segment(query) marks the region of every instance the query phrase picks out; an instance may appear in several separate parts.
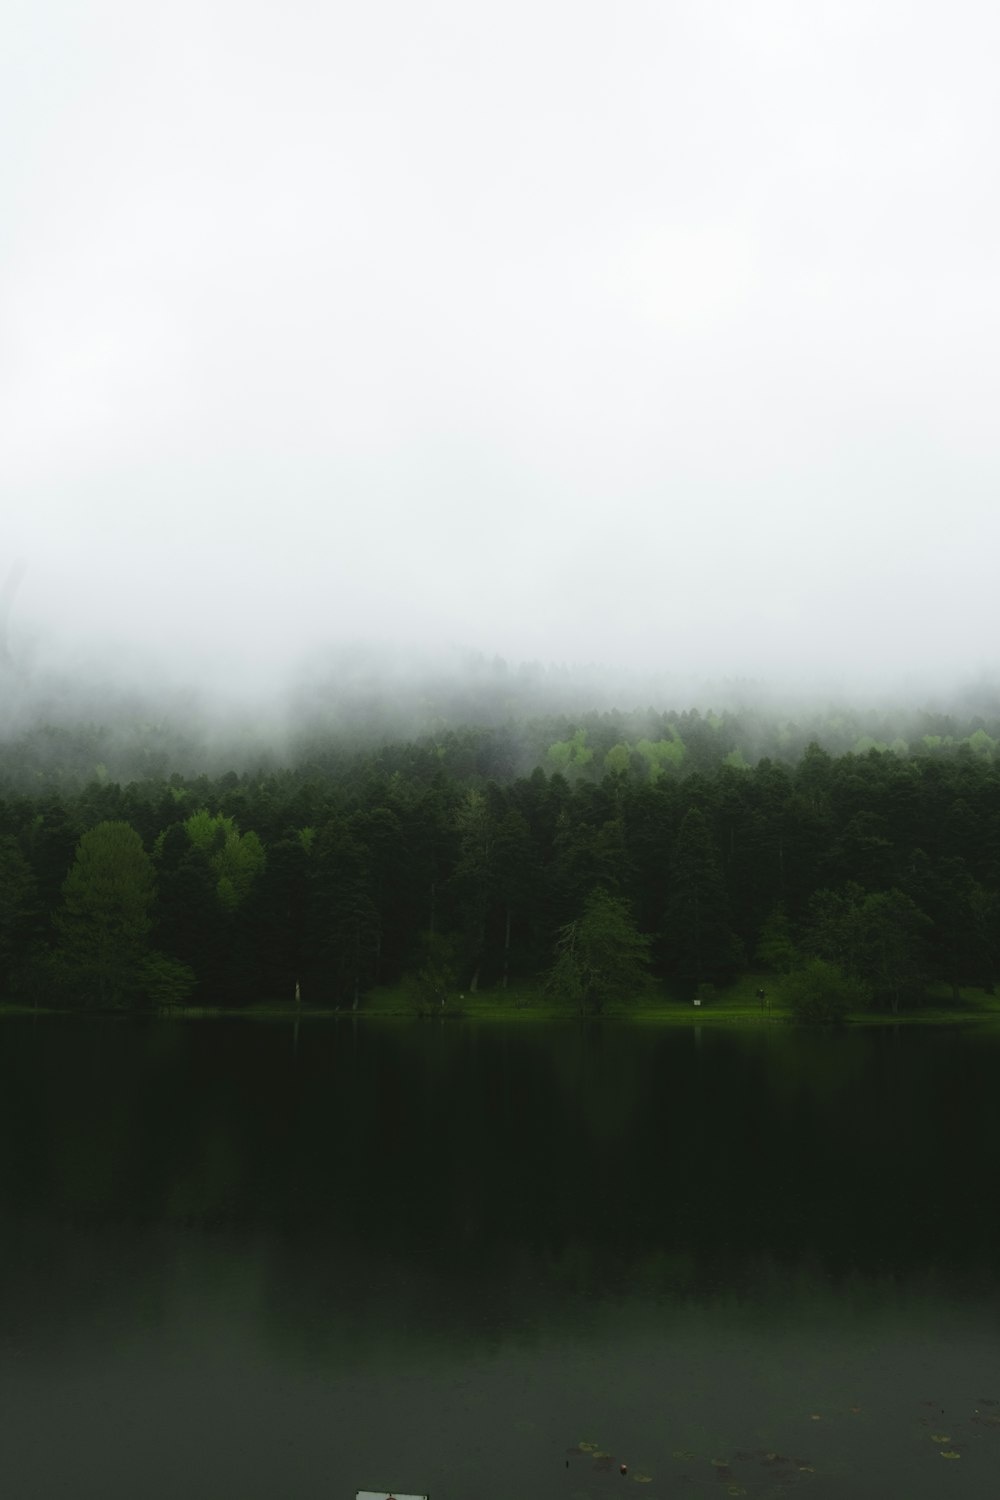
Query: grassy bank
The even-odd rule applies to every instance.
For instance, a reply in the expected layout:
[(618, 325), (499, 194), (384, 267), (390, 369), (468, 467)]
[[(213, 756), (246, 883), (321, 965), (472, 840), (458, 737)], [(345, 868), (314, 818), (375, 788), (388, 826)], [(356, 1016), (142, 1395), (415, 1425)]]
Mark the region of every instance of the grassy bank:
[[(630, 1003), (609, 1006), (602, 1013), (604, 1017), (670, 1025), (795, 1023), (795, 1016), (784, 997), (782, 978), (751, 973), (704, 996), (699, 1006), (689, 996), (657, 987), (649, 996)], [(507, 989), (452, 995), (444, 1007), (421, 1005), (407, 986), (383, 987), (367, 995), (358, 1013), (371, 1017), (437, 1016), (481, 1020), (551, 1021), (573, 1019), (576, 1015), (558, 1004), (539, 986), (517, 985)], [(1000, 996), (971, 988), (964, 990), (957, 1005), (943, 986), (931, 991), (921, 1008), (901, 1012), (861, 1011), (848, 1016), (847, 1025), (947, 1024), (994, 1019), (1000, 1021)], [(757, 995), (760, 988), (766, 992), (763, 1005)]]
[[(540, 986), (521, 985), (450, 996), (444, 1007), (420, 1001), (411, 986), (379, 987), (365, 996), (356, 1014), (349, 1009), (285, 1002), (244, 1007), (180, 1006), (163, 1013), (173, 1018), (211, 1020), (237, 1017), (265, 1021), (317, 1020), (356, 1016), (369, 1019), (454, 1019), (524, 1023), (576, 1020), (577, 1013), (555, 1003)], [(658, 987), (636, 1002), (609, 1006), (601, 1013), (604, 1018), (649, 1024), (682, 1026), (732, 1024), (750, 1025), (795, 1024), (795, 1016), (784, 997), (781, 977), (746, 974), (731, 984), (703, 994), (700, 1006), (689, 996)], [(887, 1011), (861, 1011), (848, 1015), (845, 1024), (870, 1026), (903, 1025), (948, 1025), (1000, 1019), (1000, 996), (969, 987), (956, 1003), (943, 985), (930, 991), (922, 1007), (893, 1014)], [(76, 1011), (38, 1009), (0, 1002), (0, 1016), (80, 1014)], [(766, 992), (763, 1005), (757, 994), (761, 988)]]

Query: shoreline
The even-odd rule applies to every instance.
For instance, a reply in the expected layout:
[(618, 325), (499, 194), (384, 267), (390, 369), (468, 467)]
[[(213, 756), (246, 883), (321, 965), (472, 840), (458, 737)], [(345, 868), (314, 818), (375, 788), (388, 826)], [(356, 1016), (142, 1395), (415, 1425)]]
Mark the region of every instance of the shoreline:
[(152, 1009), (106, 1009), (32, 1006), (0, 1001), (0, 1018), (52, 1017), (107, 1018), (135, 1021), (209, 1021), (232, 1020), (288, 1023), (341, 1021), (439, 1023), (591, 1024), (597, 1022), (679, 1028), (733, 1026), (755, 1027), (794, 1026), (810, 1029), (884, 1028), (890, 1026), (950, 1027), (1000, 1022), (1000, 1004), (946, 1007), (931, 1004), (923, 1009), (898, 1012), (861, 1012), (847, 1015), (840, 1023), (799, 1022), (789, 1009), (776, 1007), (764, 1015), (758, 1008), (716, 1002), (699, 1008), (673, 1001), (661, 1006), (617, 1007), (597, 1013), (576, 1013), (544, 1004), (500, 1002), (485, 999), (430, 1009), (390, 1003), (361, 1006), (357, 1010), (291, 1003), (240, 1007), (181, 1006)]

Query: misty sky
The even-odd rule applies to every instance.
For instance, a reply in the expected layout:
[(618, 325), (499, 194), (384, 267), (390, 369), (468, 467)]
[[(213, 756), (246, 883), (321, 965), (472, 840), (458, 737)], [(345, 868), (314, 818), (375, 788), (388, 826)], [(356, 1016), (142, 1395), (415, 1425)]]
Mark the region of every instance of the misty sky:
[(0, 577), (18, 556), (28, 565), (11, 614), (12, 645), (49, 631), (70, 650), (94, 640), (157, 653), (184, 672), (221, 662), (264, 673), (323, 641), (385, 640), (531, 659), (672, 665), (713, 674), (966, 677), (995, 663), (1000, 525), (997, 370), (1000, 341), (1000, 9), (985, 0), (623, 0), (619, 3), (449, 0), (238, 0), (6, 0), (0, 49)]

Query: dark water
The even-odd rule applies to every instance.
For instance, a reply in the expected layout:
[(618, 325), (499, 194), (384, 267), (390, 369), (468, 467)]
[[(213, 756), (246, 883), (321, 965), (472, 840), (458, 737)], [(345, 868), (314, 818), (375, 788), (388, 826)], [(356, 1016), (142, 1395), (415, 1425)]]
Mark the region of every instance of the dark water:
[[(0, 1494), (13, 1500), (157, 1497), (352, 1497), (357, 1487), (426, 1490), (434, 1500), (618, 1497), (985, 1497), (1000, 1494), (1000, 1102), (1000, 1035), (982, 1029), (816, 1034), (788, 1029), (669, 1031), (641, 1028), (319, 1023), (299, 1029), (243, 1023), (70, 1022), (44, 1018), (0, 1023)], [(568, 1449), (594, 1443), (612, 1462)]]

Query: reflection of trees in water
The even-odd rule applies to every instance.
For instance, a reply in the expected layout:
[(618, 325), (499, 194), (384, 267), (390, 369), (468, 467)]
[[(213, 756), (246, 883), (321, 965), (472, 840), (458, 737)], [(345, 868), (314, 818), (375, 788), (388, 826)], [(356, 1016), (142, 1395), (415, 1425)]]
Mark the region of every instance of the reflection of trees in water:
[(103, 1236), (115, 1271), (102, 1277), (54, 1262), (60, 1237), (49, 1235), (45, 1279), (56, 1305), (121, 1294), (149, 1268), (134, 1247), (162, 1256), (161, 1231), (206, 1235), (238, 1264), (248, 1242), (260, 1244), (259, 1307), (275, 1338), (364, 1343), (371, 1326), (391, 1337), (507, 1338), (582, 1319), (581, 1306), (692, 1300), (714, 1307), (727, 1298), (781, 1308), (835, 1286), (860, 1298), (890, 1272), (904, 1289), (941, 1266), (964, 1283), (990, 1286), (998, 1240), (998, 1212), (983, 1180), (984, 1154), (996, 1131), (994, 1040), (984, 1035), (703, 1031), (701, 1047), (692, 1033), (615, 1025), (303, 1024), (295, 1051), (290, 1028), (242, 1023), (65, 1023), (48, 1016), (37, 1023), (5, 1021), (0, 1059), (0, 1193), (8, 1222), (68, 1225)]

